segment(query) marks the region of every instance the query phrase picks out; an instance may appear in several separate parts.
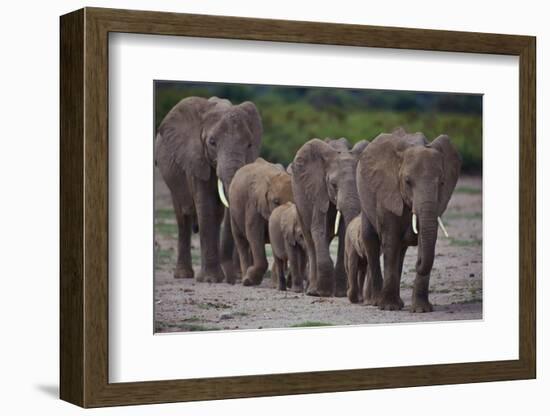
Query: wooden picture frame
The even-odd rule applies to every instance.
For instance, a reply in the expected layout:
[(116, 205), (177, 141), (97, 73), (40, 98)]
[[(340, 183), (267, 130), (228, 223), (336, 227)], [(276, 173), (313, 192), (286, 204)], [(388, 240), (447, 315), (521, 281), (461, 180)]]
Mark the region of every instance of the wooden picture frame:
[[(60, 395), (62, 399), (83, 407), (90, 407), (345, 391), (369, 389), (526, 379), (536, 377), (536, 257), (536, 237), (535, 64), (536, 42), (534, 37), (524, 36), (412, 29), (169, 13), (91, 8), (86, 8), (62, 16), (60, 20), (61, 108), (61, 146), (60, 347)], [(122, 383), (109, 383), (108, 372), (108, 36), (110, 32), (305, 43), (509, 55), (519, 56), (520, 171), (519, 332), (519, 359), (514, 360), (297, 373)]]

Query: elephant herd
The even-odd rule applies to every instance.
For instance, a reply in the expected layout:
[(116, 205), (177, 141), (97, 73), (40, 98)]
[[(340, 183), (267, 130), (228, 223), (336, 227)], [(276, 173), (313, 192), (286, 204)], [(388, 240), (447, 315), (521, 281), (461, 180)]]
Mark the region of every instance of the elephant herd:
[[(170, 191), (178, 226), (178, 253), (174, 278), (194, 278), (198, 281), (235, 283), (240, 276), (243, 286), (260, 285), (268, 266), (264, 244), (271, 243), (274, 260), (272, 274), (279, 290), (290, 289), (313, 296), (347, 296), (351, 302), (375, 305), (384, 310), (400, 310), (405, 306), (400, 296), (400, 282), (405, 254), (409, 246), (419, 246), (411, 307), (411, 312), (429, 312), (433, 310), (428, 298), (430, 273), (433, 266), (438, 229), (446, 233), (440, 217), (446, 208), (457, 182), (461, 166), (461, 157), (446, 135), (441, 135), (429, 143), (422, 133), (409, 134), (401, 128), (379, 135), (370, 142), (362, 140), (351, 147), (347, 139), (311, 139), (301, 146), (288, 168), (259, 158), (262, 133), (261, 117), (255, 105), (249, 101), (235, 106), (227, 99), (190, 97), (180, 101), (165, 117), (158, 128), (155, 144), (155, 162)], [(201, 266), (196, 277), (191, 262), (191, 232), (198, 232), (200, 240)], [(338, 239), (336, 263), (331, 258), (329, 245), (336, 235)], [(384, 263), (383, 272), (380, 263), (381, 255)]]

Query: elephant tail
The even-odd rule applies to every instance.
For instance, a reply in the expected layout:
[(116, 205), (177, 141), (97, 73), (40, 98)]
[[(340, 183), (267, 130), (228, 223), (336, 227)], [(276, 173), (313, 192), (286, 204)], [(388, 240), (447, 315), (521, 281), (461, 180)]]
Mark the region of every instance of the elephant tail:
[(192, 231), (195, 235), (196, 234), (199, 232), (199, 226), (196, 216), (193, 221), (192, 227)]

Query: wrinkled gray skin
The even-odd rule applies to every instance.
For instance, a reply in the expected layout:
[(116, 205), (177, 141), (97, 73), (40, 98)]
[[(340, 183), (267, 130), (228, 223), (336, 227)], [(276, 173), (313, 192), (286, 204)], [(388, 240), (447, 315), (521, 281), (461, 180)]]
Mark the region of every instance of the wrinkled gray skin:
[[(288, 281), (290, 287), (295, 292), (303, 293), (304, 285), (304, 280), (306, 280), (306, 269), (307, 261), (305, 240), (300, 226), (296, 209), (295, 203), (289, 202), (274, 209), (269, 218), (269, 237), (274, 258), (273, 277), (277, 279), (278, 287), (279, 290), (286, 290)], [(287, 270), (287, 261), (289, 266), (289, 280), (285, 276), (285, 270)]]
[(282, 166), (270, 163), (259, 157), (255, 162), (238, 169), (229, 189), (229, 200), (232, 230), (239, 255), (243, 286), (260, 285), (268, 266), (265, 250), (265, 244), (269, 242), (268, 235), (268, 221), (273, 210), (280, 205), (293, 200), (290, 175), (286, 172)]
[[(363, 301), (386, 310), (400, 310), (404, 305), (400, 295), (400, 282), (405, 254), (408, 246), (419, 246), (412, 300), (411, 312), (431, 312), (433, 308), (428, 298), (430, 273), (433, 265), (438, 229), (437, 217), (443, 215), (457, 182), (461, 165), (461, 157), (446, 135), (442, 135), (429, 143), (422, 133), (408, 134), (402, 129), (398, 129), (391, 134), (382, 134), (372, 141), (360, 158), (357, 171), (357, 183), (361, 204), (362, 237), (367, 253), (367, 282), (364, 286)], [(417, 225), (418, 235), (414, 234), (412, 227), (412, 213), (417, 214)], [(380, 264), (380, 249), (384, 257), (384, 278), (382, 279)]]
[(363, 301), (362, 292), (367, 269), (367, 260), (366, 251), (361, 234), (362, 227), (361, 220), (361, 215), (357, 215), (350, 223), (346, 229), (345, 238), (345, 261), (344, 259), (345, 268), (348, 279), (348, 285), (347, 296), (351, 303), (359, 303)]
[[(201, 268), (196, 278), (197, 281), (221, 282), (225, 274), (227, 282), (234, 283), (235, 273), (232, 260), (234, 247), (230, 225), (229, 213), (220, 200), (217, 191), (217, 179), (221, 179), (226, 193), (236, 171), (245, 164), (250, 163), (258, 157), (262, 133), (262, 126), (260, 116), (254, 104), (250, 102), (245, 102), (239, 105), (232, 105), (230, 101), (213, 97), (209, 99), (197, 97), (188, 97), (176, 104), (163, 120), (158, 129), (155, 146), (156, 163), (166, 184), (170, 190), (178, 224), (178, 255), (174, 278), (192, 278), (194, 274), (191, 259), (190, 231), (197, 226), (200, 237), (201, 257)], [(223, 228), (221, 234), (221, 259), (220, 256), (220, 229), (223, 218)]]
[[(361, 212), (356, 185), (356, 170), (358, 158), (367, 145), (367, 141), (360, 141), (350, 151), (348, 141), (344, 138), (336, 140), (325, 140), (313, 139), (304, 144), (298, 151), (291, 166), (293, 191), (300, 222), (306, 243), (309, 265), (307, 294), (313, 296), (346, 296), (346, 275), (344, 267), (344, 235), (347, 224)], [(329, 245), (334, 235), (334, 227), (337, 209), (341, 211), (342, 217), (338, 231), (339, 240), (337, 261), (335, 267), (330, 256)]]

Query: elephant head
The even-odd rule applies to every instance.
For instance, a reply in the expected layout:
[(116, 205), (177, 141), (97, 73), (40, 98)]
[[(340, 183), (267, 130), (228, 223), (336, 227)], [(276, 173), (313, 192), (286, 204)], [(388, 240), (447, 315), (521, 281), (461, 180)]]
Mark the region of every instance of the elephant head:
[(419, 247), (416, 268), (418, 274), (425, 275), (429, 273), (433, 265), (435, 245), (437, 239), (438, 223), (442, 224), (440, 217), (445, 210), (458, 180), (461, 164), (461, 157), (447, 135), (441, 135), (429, 143), (422, 133), (408, 134), (402, 129), (398, 129), (391, 134), (381, 134), (372, 142), (362, 155), (357, 173), (359, 189), (365, 188), (365, 198), (360, 191), (362, 200), (373, 208), (366, 210), (369, 217), (378, 209), (388, 211), (399, 217), (404, 217), (418, 238)]
[(269, 220), (269, 218), (274, 209), (281, 205), (294, 201), (291, 182), (291, 177), (286, 171), (283, 166), (270, 163), (259, 157), (254, 164), (264, 164), (265, 168), (262, 172), (262, 177), (255, 178), (252, 184), (254, 193), (254, 201), (256, 202), (258, 211), (265, 220)]
[(313, 139), (304, 144), (297, 153), (292, 166), (292, 173), (296, 200), (301, 199), (309, 203), (298, 204), (302, 207), (308, 205), (313, 206), (323, 213), (327, 213), (331, 204), (342, 214), (346, 225), (356, 216), (360, 213), (360, 207), (356, 184), (356, 169), (359, 156), (368, 144), (365, 140), (359, 141), (350, 151), (347, 139), (342, 138), (335, 140), (325, 140)]
[[(168, 153), (181, 168), (190, 174), (204, 181), (210, 180), (212, 169), (223, 185), (219, 191), (227, 191), (235, 173), (242, 166), (253, 161), (258, 157), (262, 133), (262, 125), (259, 113), (255, 105), (251, 102), (244, 102), (239, 105), (232, 105), (230, 101), (214, 97), (207, 99), (196, 97), (188, 97), (176, 105), (165, 118), (159, 128), (159, 134), (163, 137)], [(223, 201), (226, 195), (220, 195)]]

